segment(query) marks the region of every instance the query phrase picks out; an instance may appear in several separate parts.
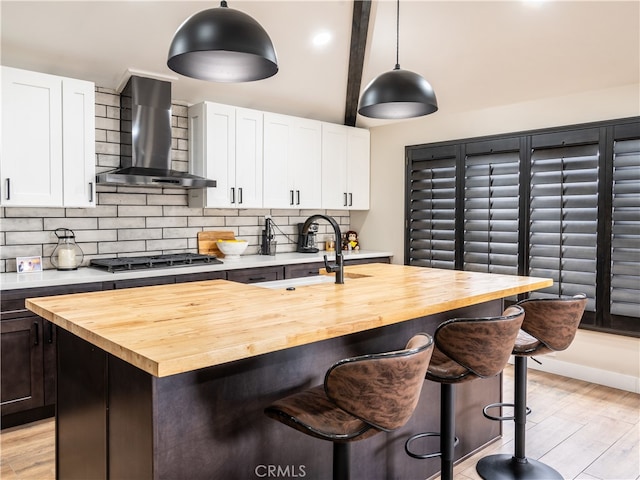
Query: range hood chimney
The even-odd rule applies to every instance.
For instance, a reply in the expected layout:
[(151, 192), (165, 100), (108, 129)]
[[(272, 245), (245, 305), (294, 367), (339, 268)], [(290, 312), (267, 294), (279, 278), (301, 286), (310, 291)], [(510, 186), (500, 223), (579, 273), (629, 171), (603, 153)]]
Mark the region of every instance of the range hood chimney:
[(131, 76), (120, 96), (121, 109), (120, 114), (121, 158), (120, 168), (113, 171), (98, 174), (96, 178), (98, 184), (153, 186), (183, 188), (203, 188), (216, 186), (216, 181), (171, 169), (171, 143), (172, 139), (171, 122), (171, 82), (136, 76)]

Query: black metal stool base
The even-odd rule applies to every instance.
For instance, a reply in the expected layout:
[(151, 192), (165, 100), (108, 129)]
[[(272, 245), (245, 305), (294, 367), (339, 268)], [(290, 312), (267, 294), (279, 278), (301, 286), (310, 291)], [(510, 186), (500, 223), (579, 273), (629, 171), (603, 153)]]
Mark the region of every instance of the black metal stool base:
[(485, 457), (479, 460), (476, 466), (476, 470), (481, 477), (486, 480), (563, 480), (562, 475), (554, 469), (545, 464), (535, 460), (525, 458), (523, 459), (518, 459), (509, 454), (499, 454)]

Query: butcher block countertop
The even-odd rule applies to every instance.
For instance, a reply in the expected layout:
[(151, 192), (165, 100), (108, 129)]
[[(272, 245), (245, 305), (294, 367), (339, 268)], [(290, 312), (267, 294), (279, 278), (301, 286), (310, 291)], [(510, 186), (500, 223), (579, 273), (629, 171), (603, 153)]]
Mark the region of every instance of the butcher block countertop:
[(345, 284), (326, 283), (298, 287), (294, 290), (273, 289), (221, 280), (144, 287), (27, 299), (26, 307), (45, 319), (154, 376), (161, 377), (182, 373), (358, 332), (551, 286), (553, 280), (546, 279), (384, 264), (365, 264), (345, 267)]

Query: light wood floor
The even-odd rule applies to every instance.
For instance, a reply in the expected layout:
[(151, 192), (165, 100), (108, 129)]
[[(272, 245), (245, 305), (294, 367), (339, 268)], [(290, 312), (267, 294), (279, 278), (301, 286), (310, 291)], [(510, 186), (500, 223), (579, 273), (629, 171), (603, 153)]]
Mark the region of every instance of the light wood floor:
[[(640, 480), (640, 395), (541, 372), (529, 369), (528, 380), (528, 404), (534, 411), (528, 416), (526, 449), (528, 457), (538, 459), (558, 470), (567, 479)], [(54, 457), (54, 420), (49, 419), (24, 426), (3, 430), (0, 436), (0, 479), (5, 480), (47, 480), (55, 478)], [(478, 459), (488, 454), (513, 452), (513, 422), (504, 422), (504, 437), (456, 466), (454, 471), (456, 480), (479, 479), (474, 467)], [(504, 399), (512, 399), (513, 369), (509, 366), (505, 370)]]

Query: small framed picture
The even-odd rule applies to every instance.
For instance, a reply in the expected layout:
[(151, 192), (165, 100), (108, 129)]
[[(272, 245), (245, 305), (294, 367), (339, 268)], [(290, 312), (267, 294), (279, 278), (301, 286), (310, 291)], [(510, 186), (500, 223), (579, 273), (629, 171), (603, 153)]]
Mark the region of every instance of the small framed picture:
[(16, 257), (16, 269), (18, 274), (36, 272), (42, 272), (42, 260), (40, 256), (33, 256), (29, 257)]

